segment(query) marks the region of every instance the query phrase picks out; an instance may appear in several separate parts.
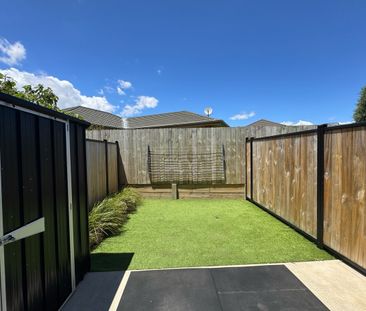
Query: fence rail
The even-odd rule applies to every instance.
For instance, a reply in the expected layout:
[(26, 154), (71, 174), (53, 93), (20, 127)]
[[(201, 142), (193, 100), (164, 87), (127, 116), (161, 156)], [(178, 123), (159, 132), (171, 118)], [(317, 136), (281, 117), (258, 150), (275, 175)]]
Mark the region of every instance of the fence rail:
[(246, 143), (247, 198), (251, 201), (282, 220), (326, 249), (343, 259), (363, 273), (366, 272), (366, 145), (366, 123), (332, 127), (319, 126), (316, 131), (306, 131), (289, 134), (249, 139)]
[(98, 202), (108, 195), (117, 192), (119, 189), (119, 149), (118, 142), (112, 143), (111, 142), (86, 139), (87, 168), (88, 202), (89, 211), (95, 203)]

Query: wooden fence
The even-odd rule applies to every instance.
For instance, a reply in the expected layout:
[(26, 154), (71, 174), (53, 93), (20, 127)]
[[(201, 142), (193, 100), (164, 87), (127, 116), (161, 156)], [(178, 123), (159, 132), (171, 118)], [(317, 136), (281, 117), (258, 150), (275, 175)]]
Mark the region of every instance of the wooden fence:
[(247, 198), (299, 231), (318, 244), (346, 261), (365, 274), (366, 262), (366, 123), (330, 127), (321, 126), (314, 130), (248, 140), (246, 144), (247, 156), (246, 164), (247, 176)]
[(156, 185), (151, 182), (148, 167), (148, 146), (152, 154), (156, 153), (169, 155), (176, 154), (192, 157), (203, 158), (205, 154), (212, 154), (224, 151), (225, 155), (225, 180), (224, 184), (214, 186), (207, 184), (179, 186), (182, 196), (187, 197), (200, 196), (204, 197), (221, 196), (244, 197), (245, 167), (245, 141), (246, 137), (257, 136), (255, 137), (298, 131), (302, 127), (274, 126), (265, 127), (209, 128), (171, 128), (127, 130), (94, 130), (86, 132), (89, 139), (106, 140), (113, 142), (118, 141), (120, 148), (121, 165), (120, 172), (122, 183), (140, 187), (145, 195), (162, 197), (170, 195), (168, 186)]
[(0, 93), (0, 310), (58, 310), (89, 270), (89, 248), (85, 153), (85, 128), (91, 124), (66, 115), (8, 95)]
[(117, 192), (119, 189), (119, 149), (118, 142), (99, 141), (87, 139), (86, 142), (87, 164), (87, 174), (88, 196), (88, 205), (90, 210), (94, 204), (100, 201), (110, 194)]

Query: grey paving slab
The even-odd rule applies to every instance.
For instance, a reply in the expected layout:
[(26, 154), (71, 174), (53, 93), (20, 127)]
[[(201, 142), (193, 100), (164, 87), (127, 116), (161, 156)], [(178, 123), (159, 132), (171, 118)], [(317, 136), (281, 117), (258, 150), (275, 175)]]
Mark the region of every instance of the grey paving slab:
[(216, 290), (209, 269), (185, 269), (183, 270), (165, 270), (155, 271), (133, 272), (131, 274), (121, 300), (118, 310), (135, 311), (192, 311), (222, 311)]
[(121, 270), (117, 272), (92, 272), (87, 274), (78, 286), (75, 292), (61, 310), (66, 311), (101, 311), (108, 310), (124, 274)]
[(315, 295), (310, 292), (284, 265), (270, 265), (266, 266), (259, 266), (230, 268), (198, 269), (180, 269), (132, 272), (117, 310), (140, 311), (189, 311), (193, 310), (206, 311), (247, 311), (258, 310), (262, 311), (277, 310), (297, 310), (301, 311), (318, 310), (328, 310)]
[(241, 267), (229, 268), (224, 268), (212, 269), (211, 272), (218, 292), (243, 291), (254, 291), (290, 289), (307, 289), (284, 265), (268, 265), (266, 266)]
[(293, 310), (309, 311), (313, 310), (318, 311), (328, 310), (312, 293), (306, 290), (276, 290), (272, 291), (265, 291), (245, 292), (227, 293), (219, 294), (221, 304), (224, 311), (242, 311), (246, 310), (275, 311), (289, 311)]

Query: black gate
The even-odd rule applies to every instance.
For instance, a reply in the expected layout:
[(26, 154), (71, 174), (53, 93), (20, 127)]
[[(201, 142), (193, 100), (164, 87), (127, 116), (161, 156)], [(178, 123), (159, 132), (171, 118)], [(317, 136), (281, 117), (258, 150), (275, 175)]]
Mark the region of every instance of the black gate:
[(1, 188), (0, 205), (0, 269), (1, 305), (4, 310), (57, 310), (63, 303), (88, 270), (89, 265), (86, 178), (85, 151), (85, 128), (88, 123), (5, 94), (0, 93), (0, 184)]

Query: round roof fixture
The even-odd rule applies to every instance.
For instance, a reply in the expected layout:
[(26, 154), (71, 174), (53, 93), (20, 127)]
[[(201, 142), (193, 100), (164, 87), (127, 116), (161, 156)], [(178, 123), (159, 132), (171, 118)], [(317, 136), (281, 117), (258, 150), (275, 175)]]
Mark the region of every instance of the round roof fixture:
[(211, 107), (207, 107), (204, 109), (204, 113), (205, 113), (207, 117), (210, 117), (211, 113), (212, 115), (213, 109)]

